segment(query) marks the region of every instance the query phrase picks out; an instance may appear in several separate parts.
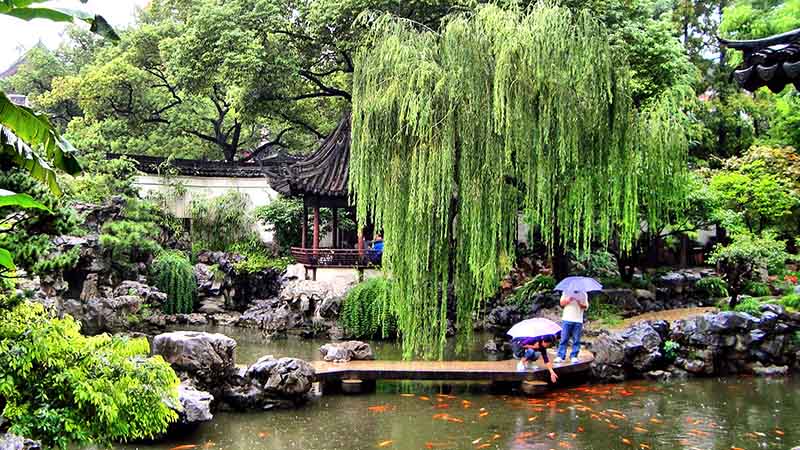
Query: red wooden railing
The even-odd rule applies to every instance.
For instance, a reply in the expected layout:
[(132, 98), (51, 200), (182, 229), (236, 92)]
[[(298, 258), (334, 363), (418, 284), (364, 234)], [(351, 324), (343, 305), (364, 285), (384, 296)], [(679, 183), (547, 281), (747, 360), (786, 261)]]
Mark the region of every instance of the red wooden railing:
[(357, 268), (368, 267), (379, 267), (381, 252), (369, 249), (360, 250), (356, 249), (343, 249), (321, 248), (318, 249), (291, 247), (291, 254), (297, 262), (303, 264), (308, 267), (353, 267)]

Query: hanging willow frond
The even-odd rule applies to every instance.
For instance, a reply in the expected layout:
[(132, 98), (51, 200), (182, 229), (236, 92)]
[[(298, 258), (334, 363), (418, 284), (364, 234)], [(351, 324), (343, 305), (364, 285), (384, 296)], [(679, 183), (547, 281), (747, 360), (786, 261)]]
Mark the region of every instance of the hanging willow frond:
[(441, 357), (444, 348), (451, 283), (454, 288), (456, 327), (466, 334), (483, 299), (496, 293), (499, 281), (513, 263), (518, 210), (537, 228), (548, 247), (569, 245), (586, 252), (593, 242), (607, 243), (614, 236), (628, 249), (639, 231), (639, 204), (646, 204), (653, 222), (659, 219), (665, 203), (675, 198), (677, 178), (685, 165), (686, 144), (676, 103), (668, 99), (656, 101), (640, 114), (633, 108), (629, 94), (629, 73), (624, 56), (610, 49), (605, 28), (586, 13), (573, 13), (567, 9), (539, 3), (525, 12), (490, 5), (448, 17), (439, 33), (422, 31), (408, 23), (385, 15), (375, 23), (369, 45), (358, 54), (354, 82), (350, 184), (362, 226), (369, 215), (385, 237), (384, 268), (394, 281), (389, 301), (397, 313), (406, 358), (416, 354)]

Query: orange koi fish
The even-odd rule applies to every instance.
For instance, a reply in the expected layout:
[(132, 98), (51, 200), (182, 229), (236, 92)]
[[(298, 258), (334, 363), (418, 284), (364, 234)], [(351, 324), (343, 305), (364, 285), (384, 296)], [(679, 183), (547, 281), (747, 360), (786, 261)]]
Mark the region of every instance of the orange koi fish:
[(479, 413), (479, 417), (485, 417), (489, 415), (490, 413), (488, 411), (484, 411)]
[(629, 439), (624, 437), (621, 439), (623, 444), (628, 445), (632, 445), (632, 441)]
[(418, 396), (419, 400), (428, 401), (430, 400), (430, 397), (426, 396)]
[(555, 439), (556, 435), (556, 433), (555, 432), (551, 432), (547, 434), (547, 437), (551, 439)]
[(496, 440), (500, 438), (502, 436), (499, 434), (495, 434), (492, 436), (492, 440)]
[(482, 439), (482, 437), (480, 437), (476, 439), (471, 442), (473, 445), (477, 445)]
[(435, 406), (436, 409), (447, 409), (451, 406), (449, 404), (445, 403), (440, 403)]
[(609, 423), (608, 426), (610, 429), (618, 429), (619, 427), (618, 425), (611, 423)]
[(436, 420), (437, 419), (445, 419), (450, 416), (449, 415), (445, 413), (440, 413), (432, 415), (434, 416), (431, 417)]
[(779, 436), (784, 436), (785, 434), (782, 430), (778, 429), (776, 429), (775, 428), (774, 433)]
[(731, 447), (731, 450), (744, 450), (743, 448), (735, 447)]
[(491, 447), (491, 444), (487, 443), (486, 443), (479, 445), (474, 448), (479, 449), (483, 449)]
[(649, 419), (649, 421), (654, 424), (661, 424), (664, 422), (661, 420), (656, 418), (653, 418)]
[(194, 449), (198, 446), (195, 444), (185, 444), (187, 445), (182, 445), (174, 447), (171, 449), (169, 450), (187, 450)]
[(428, 449), (445, 448), (454, 446), (452, 445), (454, 444), (447, 442), (426, 442), (424, 446)]
[(367, 408), (369, 411), (374, 412), (383, 412), (390, 411), (394, 409), (394, 406), (390, 405), (378, 405), (374, 406), (371, 406)]
[(583, 432), (585, 431), (584, 427), (580, 426), (578, 426), (577, 429), (577, 431), (582, 433)]
[(635, 431), (641, 433), (647, 433), (648, 431), (648, 430), (642, 427), (639, 427), (637, 426), (633, 428), (634, 430)]
[(463, 423), (464, 421), (464, 420), (459, 418), (453, 417), (447, 417), (446, 421), (453, 423)]
[(268, 432), (259, 432), (258, 435), (259, 438), (263, 439), (269, 436), (271, 434)]
[(382, 448), (384, 448), (392, 445), (394, 441), (392, 440), (384, 440), (386, 441), (379, 442), (377, 445), (377, 447)]
[(651, 448), (648, 444), (642, 443), (640, 443), (640, 449), (645, 450), (650, 450)]
[(526, 419), (530, 422), (532, 422), (538, 419), (538, 416), (531, 416)]

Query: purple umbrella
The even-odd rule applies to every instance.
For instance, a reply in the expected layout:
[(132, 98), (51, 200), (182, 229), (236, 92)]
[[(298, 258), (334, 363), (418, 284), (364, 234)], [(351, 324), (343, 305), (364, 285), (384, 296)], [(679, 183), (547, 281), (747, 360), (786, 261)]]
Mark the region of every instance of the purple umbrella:
[(507, 334), (513, 338), (521, 337), (538, 338), (548, 336), (559, 335), (561, 331), (561, 326), (548, 319), (542, 318), (534, 318), (530, 319), (524, 320), (514, 325), (507, 333)]

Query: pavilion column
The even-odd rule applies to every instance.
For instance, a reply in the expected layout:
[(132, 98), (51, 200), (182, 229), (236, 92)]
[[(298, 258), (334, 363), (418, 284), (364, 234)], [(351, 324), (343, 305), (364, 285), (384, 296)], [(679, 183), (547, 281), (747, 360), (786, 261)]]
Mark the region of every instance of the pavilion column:
[(312, 247), (316, 254), (319, 247), (320, 218), (320, 210), (318, 202), (316, 202), (313, 207), (313, 230)]
[(339, 248), (339, 241), (338, 218), (338, 208), (333, 207), (332, 210), (332, 217), (333, 239), (333, 248)]
[(305, 249), (307, 246), (308, 221), (308, 209), (306, 204), (305, 197), (303, 203), (303, 208), (301, 222), (301, 248)]
[(364, 233), (362, 228), (359, 228), (358, 233), (358, 253), (360, 258), (363, 258), (365, 253), (365, 246)]

